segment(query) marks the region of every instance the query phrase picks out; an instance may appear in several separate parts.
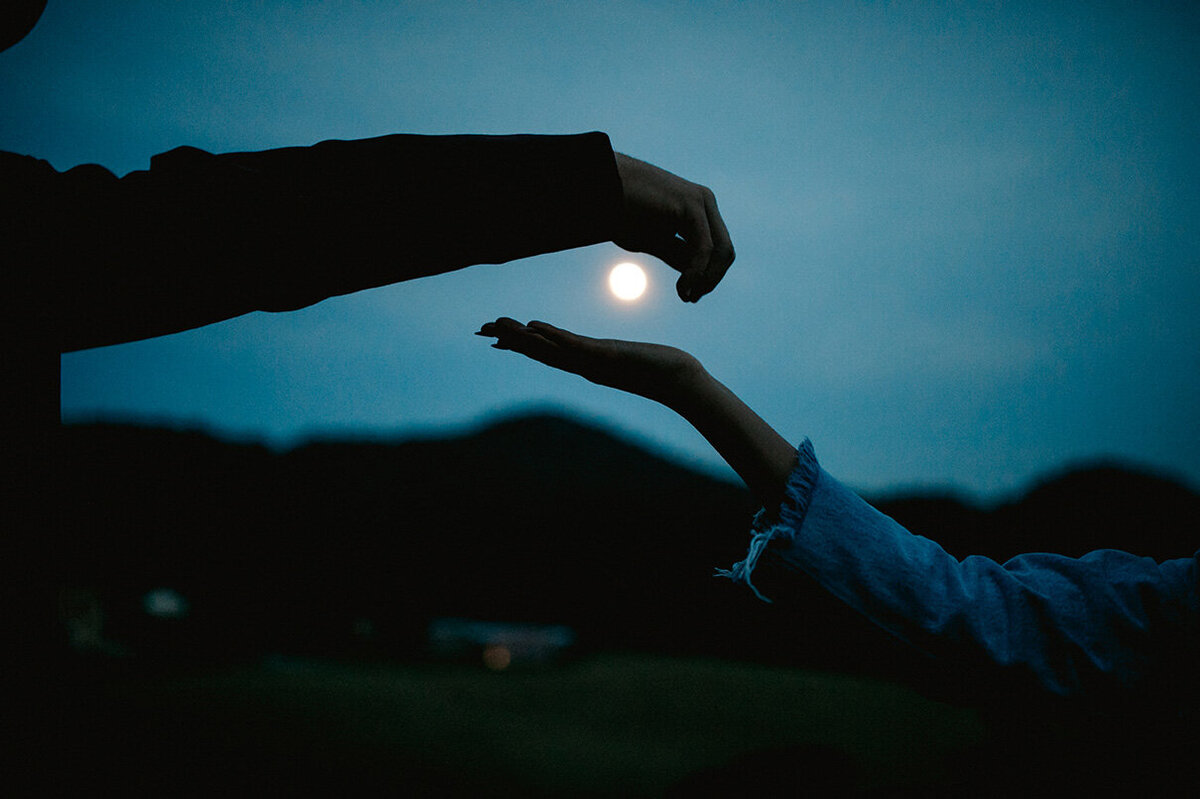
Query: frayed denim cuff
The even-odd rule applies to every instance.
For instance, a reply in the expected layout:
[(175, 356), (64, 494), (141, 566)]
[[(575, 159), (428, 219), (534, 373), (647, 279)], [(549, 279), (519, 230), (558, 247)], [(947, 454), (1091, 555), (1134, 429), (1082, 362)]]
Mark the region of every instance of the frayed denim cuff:
[(716, 569), (715, 576), (727, 577), (737, 583), (745, 583), (759, 599), (768, 602), (772, 601), (762, 594), (752, 582), (751, 575), (761, 556), (771, 542), (780, 539), (791, 543), (803, 524), (819, 474), (819, 466), (810, 440), (805, 438), (796, 450), (796, 462), (787, 480), (783, 498), (778, 509), (760, 508), (753, 521), (751, 538), (746, 559), (736, 563), (729, 569)]

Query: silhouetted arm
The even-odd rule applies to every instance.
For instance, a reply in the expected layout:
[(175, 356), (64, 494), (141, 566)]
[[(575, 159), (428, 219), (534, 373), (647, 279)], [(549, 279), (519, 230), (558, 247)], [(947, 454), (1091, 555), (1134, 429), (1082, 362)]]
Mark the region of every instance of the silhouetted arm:
[(795, 463), (795, 449), (722, 383), (711, 376), (693, 356), (681, 350), (663, 345), (584, 337), (538, 321), (526, 326), (505, 317), (482, 327), (478, 334), (497, 338), (496, 348), (513, 350), (548, 365), (580, 375), (593, 382), (626, 391), (662, 403), (687, 419), (734, 469), (764, 506), (776, 506), (783, 495), (785, 483)]
[(1132, 689), (1150, 692), (1196, 670), (1200, 651), (1200, 555), (1160, 562), (1117, 550), (1098, 550), (1079, 558), (1043, 553), (1022, 554), (1002, 563), (978, 555), (958, 560), (933, 541), (912, 533), (875, 509), (819, 467), (810, 444), (804, 442), (779, 512), (759, 518), (748, 558), (729, 573), (748, 583), (759, 559), (773, 564), (758, 587), (767, 595), (787, 595), (778, 581), (805, 574), (883, 629), (932, 655), (974, 668), (989, 679), (1036, 686), (1058, 695), (1095, 695)]
[(576, 136), (391, 136), (355, 141), (329, 141), (310, 147), (217, 155), (183, 147), (153, 158), (150, 169), (118, 178), (97, 165), (81, 166), (61, 174), (37, 160), (6, 155), (7, 191), (20, 198), (24, 225), (14, 226), (27, 245), (29, 270), (64, 351), (179, 331), (256, 310), (291, 310), (337, 295), (481, 263), (492, 263), (609, 240), (617, 233), (622, 207), (621, 184), (607, 136), (596, 133)]
[[(749, 585), (761, 598), (788, 596), (787, 581), (809, 578), (888, 632), (933, 655), (975, 670), (986, 679), (1035, 685), (1060, 696), (1132, 689), (1152, 690), (1172, 679), (1193, 680), (1200, 663), (1200, 555), (1160, 563), (1115, 550), (1096, 551), (1078, 559), (1039, 553), (1019, 556), (1003, 564), (981, 557), (955, 559), (933, 541), (913, 534), (868, 504), (820, 468), (807, 440), (796, 450), (683, 351), (659, 345), (584, 338), (535, 321), (525, 326), (506, 318), (483, 326), (480, 334), (498, 337), (496, 345), (599, 383), (654, 399), (681, 413), (714, 445), (763, 503), (747, 558), (722, 574)], [(759, 565), (771, 563), (760, 581)]]
[(184, 147), (152, 158), (151, 168), (119, 178), (93, 164), (59, 173), (42, 160), (0, 153), (3, 192), (14, 212), (5, 220), (6, 246), (19, 251), (16, 306), (29, 309), (29, 323), (53, 331), (61, 351), (122, 342), (191, 328), (257, 310), (292, 310), (341, 294), (484, 263), (495, 263), (611, 240), (658, 256), (681, 272), (680, 297), (694, 300), (715, 286), (733, 259), (732, 247), (709, 190), (648, 164), (614, 153), (604, 133), (569, 136), (392, 136), (255, 152), (216, 155)]

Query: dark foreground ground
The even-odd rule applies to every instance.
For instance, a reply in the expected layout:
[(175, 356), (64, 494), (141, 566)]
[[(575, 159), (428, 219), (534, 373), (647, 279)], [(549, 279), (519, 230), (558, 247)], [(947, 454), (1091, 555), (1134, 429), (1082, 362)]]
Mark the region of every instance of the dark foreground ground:
[(708, 660), (608, 654), (545, 670), (493, 673), (471, 666), (373, 664), (270, 658), (252, 664), (138, 674), (127, 669), (29, 679), (20, 702), (32, 715), (23, 722), (23, 766), (42, 796), (64, 790), (125, 795), (196, 795), (235, 789), (290, 793), (413, 795), (558, 795), (647, 796), (731, 791), (733, 795), (765, 789), (767, 795), (803, 788), (891, 793), (949, 786), (961, 779), (960, 757), (983, 742), (985, 731), (977, 712), (930, 701), (899, 686), (833, 674)]

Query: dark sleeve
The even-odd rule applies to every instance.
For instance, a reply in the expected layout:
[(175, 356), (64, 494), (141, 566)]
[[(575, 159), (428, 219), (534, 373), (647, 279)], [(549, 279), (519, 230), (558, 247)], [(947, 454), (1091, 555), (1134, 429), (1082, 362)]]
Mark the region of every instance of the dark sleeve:
[(355, 141), (328, 141), (311, 147), (216, 155), (182, 147), (152, 158), (151, 168), (119, 178), (92, 164), (61, 173), (33, 158), (4, 154), (4, 170), (17, 213), (8, 219), (18, 239), (9, 248), (25, 248), (20, 262), (28, 295), (42, 307), (38, 321), (53, 328), (61, 351), (111, 344), (183, 330), (257, 310), (292, 310), (332, 296), (481, 263), (493, 263), (611, 240), (621, 211), (621, 191), (611, 147), (604, 133), (571, 136), (391, 136)]

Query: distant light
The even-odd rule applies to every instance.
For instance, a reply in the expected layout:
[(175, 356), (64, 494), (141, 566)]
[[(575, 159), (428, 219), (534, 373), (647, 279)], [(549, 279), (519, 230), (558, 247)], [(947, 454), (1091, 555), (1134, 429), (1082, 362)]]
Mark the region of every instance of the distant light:
[(512, 655), (509, 649), (502, 645), (495, 644), (484, 647), (482, 656), (484, 664), (486, 667), (494, 671), (500, 671), (506, 669), (511, 663), (512, 659)]
[(144, 611), (149, 615), (160, 618), (182, 618), (188, 615), (189, 607), (187, 599), (174, 590), (167, 588), (160, 588), (149, 591), (143, 596), (142, 603)]
[(376, 633), (375, 626), (372, 620), (365, 618), (359, 618), (354, 620), (352, 626), (353, 636), (361, 640), (368, 640), (374, 638)]
[(619, 299), (626, 301), (632, 301), (641, 297), (647, 286), (647, 280), (644, 270), (638, 265), (631, 262), (622, 262), (613, 267), (609, 275), (609, 287), (613, 294)]

